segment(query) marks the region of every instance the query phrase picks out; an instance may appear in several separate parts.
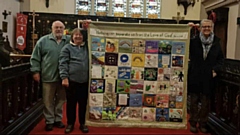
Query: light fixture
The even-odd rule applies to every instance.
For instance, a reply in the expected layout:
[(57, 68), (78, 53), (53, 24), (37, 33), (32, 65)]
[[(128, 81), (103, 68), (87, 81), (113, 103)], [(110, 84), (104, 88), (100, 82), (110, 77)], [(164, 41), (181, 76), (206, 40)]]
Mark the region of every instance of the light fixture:
[[(187, 13), (187, 9), (189, 5), (192, 5), (193, 8), (194, 4), (195, 6), (196, 0), (177, 0), (177, 4), (180, 6), (181, 5), (183, 5), (184, 9), (184, 15), (188, 14)], [(199, 2), (199, 0), (196, 1)]]

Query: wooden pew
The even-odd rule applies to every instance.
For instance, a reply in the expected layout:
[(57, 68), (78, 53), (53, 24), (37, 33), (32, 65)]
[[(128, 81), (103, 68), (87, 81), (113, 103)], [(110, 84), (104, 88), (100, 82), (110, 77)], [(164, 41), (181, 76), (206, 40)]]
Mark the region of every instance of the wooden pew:
[(225, 62), (224, 67), (223, 67), (221, 72), (218, 76), (218, 80), (216, 86), (215, 94), (214, 94), (212, 99), (211, 100), (211, 112), (209, 118), (209, 127), (214, 130), (216, 134), (240, 134), (240, 107), (239, 109), (240, 101), (240, 61), (238, 60), (226, 59)]
[(20, 64), (2, 68), (0, 68), (0, 134), (26, 134), (38, 123), (42, 116), (42, 111), (43, 105), (41, 95), (41, 89), (38, 83), (32, 80), (32, 75), (30, 71), (30, 63), (23, 63), (25, 64)]
[[(216, 93), (211, 96), (211, 110), (209, 115), (209, 119), (208, 126), (212, 134), (218, 134), (216, 135), (225, 134), (231, 134), (240, 135), (240, 82), (240, 61), (238, 60), (226, 59), (223, 67), (217, 77), (216, 88), (213, 93)], [(189, 111), (190, 101), (190, 96), (188, 96), (187, 104)], [(200, 102), (199, 107), (200, 108), (201, 107), (201, 103)]]

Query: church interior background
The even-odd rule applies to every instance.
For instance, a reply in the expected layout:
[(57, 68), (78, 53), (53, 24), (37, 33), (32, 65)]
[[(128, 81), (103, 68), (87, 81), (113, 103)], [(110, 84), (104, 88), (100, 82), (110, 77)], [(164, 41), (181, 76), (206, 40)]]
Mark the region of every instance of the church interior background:
[[(240, 134), (240, 111), (239, 107), (240, 97), (240, 44), (240, 29), (239, 25), (240, 9), (240, 4), (238, 0), (158, 0), (53, 0), (0, 0), (0, 7), (1, 11), (0, 20), (0, 52), (1, 56), (0, 83), (0, 134), (16, 134), (29, 133), (42, 118), (42, 109), (41, 86), (32, 80), (32, 75), (29, 70), (30, 66), (29, 61), (33, 48), (37, 40), (42, 36), (51, 32), (51, 23), (55, 20), (62, 20), (66, 26), (65, 35), (78, 26), (78, 20), (90, 19), (94, 21), (100, 21), (122, 23), (141, 23), (164, 24), (186, 24), (190, 22), (199, 23), (201, 19), (209, 18), (213, 20), (215, 24), (214, 32), (221, 40), (222, 49), (226, 58), (225, 64), (219, 77), (219, 81), (215, 94), (212, 98), (211, 103), (211, 112), (209, 116), (209, 121), (208, 126), (212, 134)], [(18, 13), (20, 13), (25, 20), (25, 26), (26, 30), (25, 37), (21, 38), (16, 38), (18, 34)], [(196, 26), (191, 29), (191, 38), (195, 36), (199, 30)], [(23, 41), (25, 46), (20, 45)]]

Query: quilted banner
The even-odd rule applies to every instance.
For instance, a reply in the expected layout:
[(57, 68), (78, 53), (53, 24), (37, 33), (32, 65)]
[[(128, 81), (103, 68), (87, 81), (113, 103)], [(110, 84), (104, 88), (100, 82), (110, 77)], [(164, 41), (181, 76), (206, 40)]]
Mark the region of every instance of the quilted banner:
[(88, 37), (91, 63), (90, 61), (91, 70), (90, 75), (88, 104), (86, 124), (90, 126), (107, 127), (149, 127), (160, 128), (183, 129), (187, 128), (187, 90), (186, 86), (188, 63), (188, 56), (190, 33), (190, 29), (188, 25), (162, 24), (137, 24), (98, 22), (92, 22), (88, 30)]

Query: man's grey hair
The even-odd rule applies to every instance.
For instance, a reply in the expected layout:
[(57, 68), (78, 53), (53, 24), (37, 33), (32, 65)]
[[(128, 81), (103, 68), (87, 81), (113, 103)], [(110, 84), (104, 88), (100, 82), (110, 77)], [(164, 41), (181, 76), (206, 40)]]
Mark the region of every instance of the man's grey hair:
[(52, 27), (50, 28), (53, 28), (56, 22), (57, 23), (62, 23), (64, 28), (65, 28), (65, 25), (63, 24), (64, 23), (58, 20), (56, 21), (55, 21), (52, 23)]

